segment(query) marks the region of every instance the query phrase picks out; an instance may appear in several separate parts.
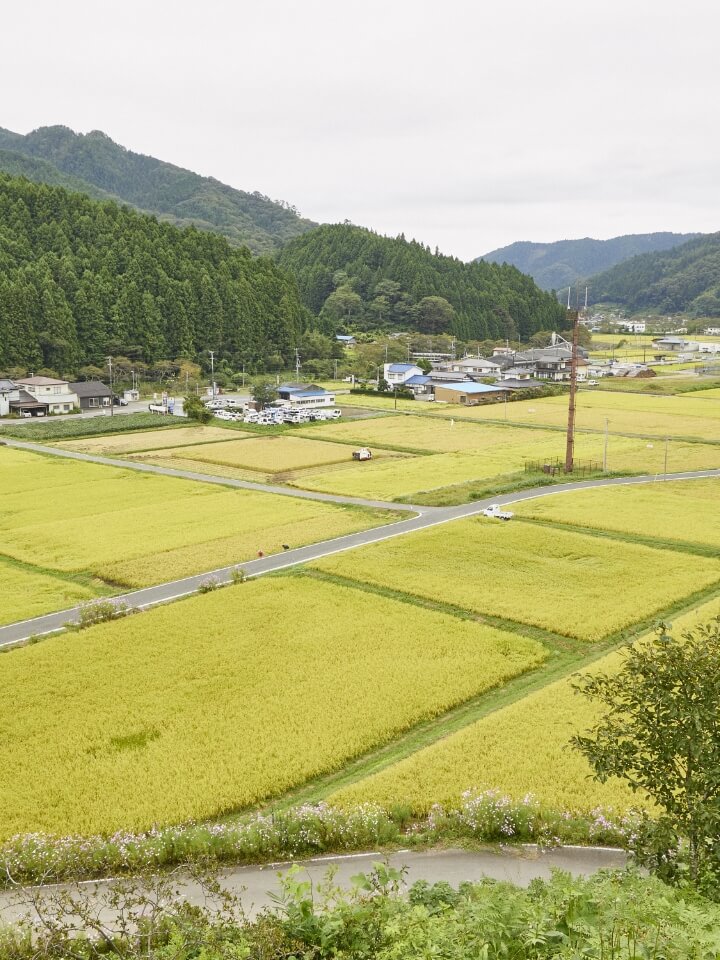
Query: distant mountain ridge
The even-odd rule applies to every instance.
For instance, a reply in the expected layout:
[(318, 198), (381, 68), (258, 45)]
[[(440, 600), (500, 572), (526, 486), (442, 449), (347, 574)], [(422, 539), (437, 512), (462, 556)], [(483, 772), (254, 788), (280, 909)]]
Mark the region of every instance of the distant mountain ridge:
[(650, 310), (662, 313), (685, 313), (698, 317), (720, 317), (720, 232), (701, 236), (670, 250), (645, 254), (631, 258), (590, 279), (589, 283), (591, 302), (610, 302), (625, 306), (630, 311)]
[(488, 253), (476, 259), (499, 263), (506, 262), (531, 275), (540, 287), (547, 290), (558, 290), (574, 284), (577, 280), (595, 275), (637, 255), (671, 249), (703, 235), (699, 233), (679, 234), (668, 232), (624, 235), (606, 240), (597, 240), (589, 238), (542, 243), (520, 241)]
[(271, 254), (283, 243), (316, 226), (312, 221), (300, 217), (295, 209), (256, 192), (248, 193), (166, 162), (128, 150), (100, 131), (78, 134), (63, 126), (50, 126), (22, 135), (0, 128), (0, 170), (16, 176), (21, 174), (31, 180), (83, 192), (96, 199), (111, 199), (131, 206), (182, 227), (191, 225), (224, 235), (234, 245), (246, 245), (255, 253)]

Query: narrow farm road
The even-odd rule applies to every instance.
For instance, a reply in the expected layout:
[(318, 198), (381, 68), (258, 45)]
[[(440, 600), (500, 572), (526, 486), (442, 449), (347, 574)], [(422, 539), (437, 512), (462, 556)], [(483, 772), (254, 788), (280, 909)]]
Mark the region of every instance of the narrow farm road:
[[(368, 545), (478, 514), (492, 503), (507, 505), (530, 499), (608, 486), (631, 486), (648, 483), (709, 478), (720, 478), (720, 470), (703, 470), (683, 473), (576, 481), (501, 495), (453, 507), (416, 507), (404, 505), (405, 510), (415, 513), (411, 518), (290, 550), (274, 555), (202, 572), (192, 576), (128, 592), (117, 597), (131, 607), (140, 610), (196, 593), (205, 580), (213, 579), (218, 585), (231, 582), (234, 571), (241, 566), (246, 575), (254, 577), (274, 572), (340, 552)], [(80, 607), (74, 607), (0, 627), (0, 649), (31, 638), (59, 631), (68, 623), (77, 619)], [(287, 489), (186, 473), (162, 468), (151, 468), (153, 472), (234, 486), (250, 487), (286, 495), (302, 495), (301, 491), (289, 493)], [(13, 441), (11, 446), (133, 469), (149, 469), (146, 465), (60, 451), (34, 444), (17, 443)], [(312, 498), (341, 504), (350, 503), (393, 509), (398, 505), (391, 502), (359, 501), (349, 498), (317, 493)]]
[[(387, 860), (392, 867), (404, 870), (405, 883), (409, 885), (421, 879), (430, 883), (445, 882), (457, 887), (461, 882), (476, 882), (486, 878), (510, 882), (525, 888), (535, 878), (549, 879), (552, 869), (557, 868), (577, 876), (590, 875), (602, 869), (622, 868), (627, 862), (627, 855), (621, 850), (597, 848), (565, 847), (542, 849), (533, 845), (476, 851), (453, 849), (437, 849), (426, 851), (400, 851), (387, 855)], [(239, 897), (248, 916), (252, 917), (262, 910), (273, 906), (272, 894), (281, 891), (280, 877), (291, 867), (290, 862), (264, 865), (236, 867), (223, 870), (220, 879), (222, 886), (231, 893)], [(359, 873), (369, 873), (374, 863), (384, 861), (386, 856), (379, 851), (342, 856), (324, 856), (300, 862), (302, 879), (309, 879), (315, 884), (323, 879), (330, 867), (335, 869), (334, 883), (345, 889), (351, 888), (351, 877)], [(0, 894), (0, 920), (9, 924), (20, 919), (27, 910), (16, 905), (16, 894), (6, 891)], [(204, 901), (203, 893), (196, 884), (179, 880), (183, 899), (200, 906)], [(89, 881), (84, 884), (86, 896), (97, 897), (98, 904), (110, 881)], [(103, 918), (106, 922), (112, 920), (105, 910)]]
[(219, 485), (273, 494), (317, 501), (384, 509), (389, 508), (404, 512), (431, 512), (437, 508), (391, 503), (303, 490), (287, 486), (261, 483), (148, 464), (134, 461), (88, 454), (12, 439), (5, 439), (5, 445), (38, 453), (49, 454), (63, 458), (77, 460), (142, 472), (198, 481)]

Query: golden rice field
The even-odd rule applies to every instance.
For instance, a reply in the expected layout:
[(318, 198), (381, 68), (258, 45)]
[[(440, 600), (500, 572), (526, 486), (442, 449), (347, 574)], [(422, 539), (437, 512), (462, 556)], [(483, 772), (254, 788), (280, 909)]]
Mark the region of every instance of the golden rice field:
[(91, 587), (25, 568), (0, 560), (0, 624), (6, 624), (63, 609), (94, 598), (98, 594)]
[(534, 499), (518, 503), (513, 508), (518, 515), (563, 523), (681, 542), (720, 547), (720, 478), (675, 482), (658, 482), (629, 487), (609, 487)]
[(144, 586), (251, 559), (261, 550), (267, 554), (281, 550), (283, 543), (299, 546), (389, 522), (393, 517), (389, 514), (228, 488), (71, 460), (0, 447), (4, 494), (0, 501), (0, 533), (3, 554), (14, 559), (68, 573), (84, 571), (121, 585)]
[(56, 445), (61, 448), (101, 456), (115, 456), (139, 452), (221, 441), (227, 441), (229, 436), (233, 438), (251, 436), (245, 432), (235, 431), (231, 433), (226, 429), (198, 424), (194, 426), (176, 428), (164, 431), (149, 431), (101, 436), (74, 440), (60, 441)]
[(539, 643), (466, 620), (307, 578), (285, 577), (250, 582), (16, 650), (0, 658), (0, 729), (0, 839), (20, 832), (97, 833), (205, 818), (251, 805), (333, 769), (412, 726), (541, 664), (547, 653)]
[[(487, 448), (454, 453), (439, 453), (427, 456), (364, 463), (353, 468), (296, 476), (291, 483), (301, 488), (371, 499), (396, 499), (474, 480), (504, 479), (523, 470), (526, 459), (539, 461), (563, 459), (566, 439), (560, 432), (497, 426), (489, 435)], [(663, 473), (665, 466), (665, 443), (661, 440), (613, 436), (609, 438), (607, 464), (609, 470), (623, 470), (653, 474)], [(671, 471), (720, 468), (720, 445), (671, 441), (668, 446), (667, 469)], [(596, 434), (579, 434), (576, 439), (575, 456), (579, 462), (593, 461), (601, 469), (604, 455), (604, 437)], [(454, 427), (449, 426), (450, 421), (427, 418), (431, 427), (438, 426), (440, 433), (452, 433), (462, 425), (456, 421)], [(404, 418), (384, 418), (382, 435), (387, 437), (386, 444), (391, 442), (391, 424), (398, 422), (398, 429), (402, 431)], [(486, 425), (462, 424), (481, 433), (490, 428)], [(372, 446), (369, 438), (365, 442)]]
[(316, 428), (312, 435), (316, 437), (321, 430), (323, 438), (370, 446), (373, 450), (378, 445), (391, 448), (428, 451), (432, 453), (479, 452), (487, 453), (511, 445), (520, 449), (539, 442), (547, 441), (557, 446), (563, 441), (557, 432), (517, 428), (488, 423), (472, 423), (461, 420), (447, 420), (418, 415), (397, 415), (361, 420), (331, 422)]
[[(673, 395), (659, 395), (597, 392), (587, 389), (578, 392), (576, 425), (578, 430), (604, 430), (607, 417), (610, 432), (640, 434), (662, 437), (692, 437), (720, 443), (720, 404), (714, 405), (691, 394)], [(516, 401), (507, 405), (508, 420), (518, 423), (560, 426), (566, 425), (568, 400), (566, 395), (532, 400)], [(463, 411), (463, 415), (479, 419), (500, 419), (503, 412), (497, 404), (469, 408)], [(434, 406), (433, 414), (449, 415), (450, 406), (439, 412)]]
[[(246, 469), (272, 474), (305, 469), (316, 466), (344, 462), (352, 463), (352, 448), (348, 445), (284, 435), (281, 434), (243, 439), (205, 445), (182, 447), (178, 453), (183, 459)], [(172, 457), (174, 451), (170, 450), (164, 454)]]
[(720, 581), (720, 561), (713, 558), (693, 557), (670, 551), (513, 521), (508, 524), (478, 517), (450, 523), (312, 562), (315, 568), (344, 577), (452, 604), (472, 611), (531, 625), (585, 641), (597, 641), (656, 613), (687, 596)]
[[(604, 431), (607, 417), (611, 433), (625, 433), (655, 436), (690, 437), (720, 443), (720, 403), (716, 406), (693, 394), (666, 395), (632, 394), (586, 389), (578, 392), (577, 429)], [(507, 404), (507, 418), (510, 422), (530, 425), (562, 427), (567, 422), (568, 396), (562, 396), (514, 401)], [(501, 403), (467, 407), (455, 404), (422, 404), (422, 414), (448, 418), (455, 416), (476, 420), (502, 420), (505, 416), (505, 405)], [(391, 410), (393, 402), (391, 398), (360, 396), (356, 405)], [(420, 404), (416, 401), (398, 401), (398, 410), (417, 414)]]
[[(410, 804), (416, 814), (426, 813), (435, 801), (451, 806), (459, 804), (463, 790), (498, 788), (518, 800), (530, 792), (544, 803), (553, 807), (588, 812), (598, 806), (624, 810), (641, 805), (642, 799), (616, 778), (603, 785), (591, 780), (589, 764), (568, 745), (570, 737), (589, 728), (599, 715), (597, 708), (573, 691), (569, 677), (543, 688), (393, 765), (334, 794), (331, 801), (347, 806), (369, 801), (389, 806), (397, 803)], [(720, 614), (720, 600), (716, 599), (675, 620), (673, 630), (678, 634)], [(621, 661), (618, 652), (597, 661), (589, 670), (606, 672), (617, 668)]]

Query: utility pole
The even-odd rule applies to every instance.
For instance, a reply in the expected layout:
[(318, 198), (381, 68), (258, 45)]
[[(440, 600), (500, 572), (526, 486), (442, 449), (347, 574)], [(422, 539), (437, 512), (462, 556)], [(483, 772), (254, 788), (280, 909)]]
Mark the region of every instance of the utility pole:
[(336, 357), (334, 360), (334, 380), (337, 381), (338, 377), (337, 370), (338, 360)]
[(300, 367), (300, 358), (299, 351), (296, 347), (295, 352), (295, 359), (296, 379), (299, 383)]
[(604, 444), (603, 467), (603, 472), (607, 472), (608, 454), (608, 433), (609, 419), (605, 417), (605, 435)]
[(111, 417), (114, 416), (114, 398), (113, 379), (112, 360), (112, 356), (107, 356), (107, 363), (109, 371), (109, 382), (111, 393), (110, 401), (111, 411)]
[(667, 478), (668, 459), (668, 455), (669, 437), (666, 437), (665, 440), (664, 463), (664, 474)]
[(212, 398), (215, 399), (216, 392), (214, 376), (214, 350), (209, 350), (211, 365), (212, 392)]
[(572, 473), (574, 465), (574, 449), (577, 379), (578, 340), (579, 328), (579, 311), (568, 311), (568, 319), (573, 321), (573, 333), (572, 346), (569, 402), (566, 444), (565, 473)]

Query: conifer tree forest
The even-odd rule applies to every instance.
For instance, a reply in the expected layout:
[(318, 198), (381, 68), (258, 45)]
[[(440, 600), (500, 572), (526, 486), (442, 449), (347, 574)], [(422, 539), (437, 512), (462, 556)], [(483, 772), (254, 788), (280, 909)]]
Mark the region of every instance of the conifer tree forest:
[(553, 294), (541, 291), (530, 277), (511, 266), (484, 262), (466, 263), (456, 258), (445, 256), (416, 241), (406, 241), (404, 237), (388, 238), (350, 224), (322, 226), (288, 242), (279, 253), (279, 263), (295, 275), (304, 304), (320, 319), (324, 333), (335, 330), (339, 322), (352, 329), (401, 328), (432, 334), (450, 333), (465, 341), (509, 338), (527, 341), (537, 331), (559, 329), (565, 322), (565, 312)]
[(237, 370), (243, 363), (256, 370), (287, 367), (304, 334), (314, 330), (332, 339), (338, 330), (403, 330), (454, 335), (461, 340), (528, 339), (535, 331), (558, 328), (565, 316), (560, 304), (514, 267), (485, 263), (467, 264), (400, 237), (393, 240), (348, 224), (320, 227), (289, 243), (275, 260), (252, 256), (248, 249), (231, 246), (223, 236), (193, 228), (180, 229), (129, 208), (50, 185), (0, 173), (0, 371), (45, 369), (70, 378), (84, 367), (101, 367), (108, 354), (153, 363), (160, 360), (207, 358), (208, 349)]
[(203, 350), (214, 349), (235, 364), (279, 355), (288, 360), (309, 317), (298, 296), (294, 280), (267, 257), (253, 258), (247, 249), (233, 247), (221, 236), (192, 228), (181, 230), (111, 202), (97, 202), (81, 194), (0, 174), (0, 369), (49, 369), (68, 377), (85, 364), (101, 365), (106, 354), (136, 357), (150, 363), (161, 358), (195, 358)]

